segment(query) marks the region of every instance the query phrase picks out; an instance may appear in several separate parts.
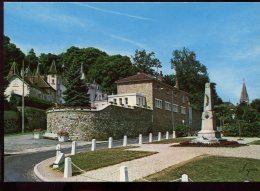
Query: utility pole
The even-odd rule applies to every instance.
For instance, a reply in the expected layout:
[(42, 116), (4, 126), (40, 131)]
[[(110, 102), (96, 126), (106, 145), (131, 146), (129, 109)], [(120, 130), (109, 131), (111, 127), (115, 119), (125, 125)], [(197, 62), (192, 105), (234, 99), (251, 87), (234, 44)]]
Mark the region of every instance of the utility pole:
[(22, 133), (24, 133), (24, 61), (23, 59), (22, 68), (22, 78), (23, 82), (22, 91)]

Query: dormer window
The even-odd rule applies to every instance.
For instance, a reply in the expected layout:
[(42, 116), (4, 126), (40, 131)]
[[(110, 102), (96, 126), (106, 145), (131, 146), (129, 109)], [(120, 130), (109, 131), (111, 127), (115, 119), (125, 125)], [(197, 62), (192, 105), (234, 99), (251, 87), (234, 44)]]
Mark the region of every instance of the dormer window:
[(54, 79), (52, 79), (52, 83), (50, 84), (55, 84), (54, 81)]

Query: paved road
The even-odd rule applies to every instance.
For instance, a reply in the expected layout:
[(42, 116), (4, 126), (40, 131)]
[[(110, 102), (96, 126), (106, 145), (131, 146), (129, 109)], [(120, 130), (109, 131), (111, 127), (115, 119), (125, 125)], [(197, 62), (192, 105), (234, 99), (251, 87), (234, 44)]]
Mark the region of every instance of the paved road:
[[(7, 182), (35, 182), (40, 181), (35, 175), (33, 170), (35, 165), (44, 160), (52, 157), (56, 155), (56, 151), (54, 150), (50, 150), (48, 151), (44, 151), (33, 153), (14, 155), (5, 156), (4, 159), (4, 181)], [(85, 146), (77, 147), (77, 152), (90, 151), (90, 149), (91, 145), (87, 145)], [(108, 144), (107, 142), (103, 142), (105, 143), (101, 143), (97, 144), (97, 149), (106, 148), (107, 148)], [(113, 146), (118, 146), (122, 145), (123, 141), (124, 140), (114, 140), (113, 142)], [(136, 139), (128, 139), (128, 144), (133, 144), (138, 142), (138, 139), (134, 138)], [(70, 153), (71, 149), (67, 149), (62, 149), (62, 152), (66, 154)], [(144, 137), (142, 141), (148, 141), (148, 137)]]

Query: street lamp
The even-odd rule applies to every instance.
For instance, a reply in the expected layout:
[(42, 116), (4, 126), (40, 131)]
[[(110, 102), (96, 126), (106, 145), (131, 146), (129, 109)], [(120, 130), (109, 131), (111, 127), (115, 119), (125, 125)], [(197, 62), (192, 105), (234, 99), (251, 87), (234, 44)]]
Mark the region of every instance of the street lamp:
[[(240, 125), (240, 121), (238, 119), (235, 121), (238, 121), (239, 133), (239, 139), (237, 140), (243, 140), (241, 137), (241, 130)], [(232, 114), (232, 119), (234, 120), (236, 116), (236, 114)], [(237, 125), (237, 122), (236, 123)]]

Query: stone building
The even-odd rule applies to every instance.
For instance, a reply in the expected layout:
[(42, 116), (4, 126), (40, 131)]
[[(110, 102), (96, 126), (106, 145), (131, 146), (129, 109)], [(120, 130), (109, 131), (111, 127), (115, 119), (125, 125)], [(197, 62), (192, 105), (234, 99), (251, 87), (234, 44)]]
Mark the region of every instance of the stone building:
[[(138, 74), (125, 78), (116, 81), (117, 85), (117, 96), (130, 94), (137, 93), (144, 96), (139, 98), (141, 100), (137, 103), (142, 103), (144, 107), (146, 107), (152, 110), (152, 117), (153, 131), (157, 131), (158, 129), (165, 130), (173, 130), (176, 126), (176, 124), (190, 124), (192, 120), (189, 117), (189, 106), (188, 93), (179, 89), (177, 81), (175, 88), (163, 82), (161, 76), (158, 79), (150, 75), (143, 73), (138, 73)], [(122, 96), (122, 102), (124, 99)]]
[(23, 84), (24, 86), (24, 96), (34, 97), (53, 102), (54, 103), (62, 103), (62, 86), (63, 88), (62, 80), (61, 76), (57, 74), (55, 62), (53, 61), (49, 71), (47, 75), (42, 75), (41, 76), (39, 68), (40, 67), (39, 63), (36, 70), (33, 74), (28, 66), (25, 70), (24, 73), (24, 81), (22, 77), (22, 72), (21, 70), (21, 74), (19, 74), (16, 63), (14, 61), (13, 63), (7, 77), (8, 77), (9, 83), (8, 87), (6, 89), (4, 94), (9, 97), (6, 99), (10, 100), (11, 95), (14, 94), (22, 96), (23, 92)]

